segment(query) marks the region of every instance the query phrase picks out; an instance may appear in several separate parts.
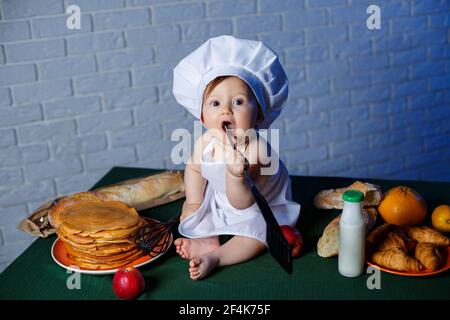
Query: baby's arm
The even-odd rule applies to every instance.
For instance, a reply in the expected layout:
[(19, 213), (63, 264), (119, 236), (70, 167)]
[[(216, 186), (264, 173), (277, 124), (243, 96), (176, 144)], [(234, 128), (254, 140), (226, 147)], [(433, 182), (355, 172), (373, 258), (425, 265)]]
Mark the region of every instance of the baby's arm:
[[(253, 195), (244, 178), (243, 173), (244, 169), (243, 158), (241, 158), (239, 154), (235, 154), (237, 161), (233, 164), (227, 166), (227, 196), (231, 205), (235, 208), (240, 210), (245, 209), (253, 205), (255, 201)], [(271, 147), (265, 140), (259, 137), (260, 138), (252, 140), (248, 148), (248, 153), (245, 155), (250, 165), (248, 169), (249, 174), (259, 191), (265, 184), (269, 176), (267, 175), (261, 175), (261, 167), (270, 167), (270, 163), (263, 165), (258, 157), (261, 154), (267, 155), (267, 149)]]
[(201, 156), (203, 152), (203, 146), (208, 143), (209, 136), (205, 133), (197, 140), (194, 146), (194, 150), (185, 168), (184, 175), (185, 191), (186, 195), (186, 199), (183, 205), (182, 212), (180, 219), (182, 220), (198, 210), (202, 203), (203, 199), (203, 195), (206, 184), (206, 179), (202, 177), (201, 172), (200, 166), (200, 162)]

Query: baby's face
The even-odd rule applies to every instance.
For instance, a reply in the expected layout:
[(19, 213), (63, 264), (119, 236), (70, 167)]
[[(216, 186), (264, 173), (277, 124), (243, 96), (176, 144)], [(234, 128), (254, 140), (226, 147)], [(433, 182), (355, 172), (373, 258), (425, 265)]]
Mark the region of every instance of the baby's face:
[(207, 129), (216, 129), (213, 134), (225, 135), (224, 126), (225, 125), (232, 129), (242, 129), (244, 132), (249, 129), (254, 128), (256, 123), (258, 103), (252, 91), (244, 81), (237, 77), (228, 77), (217, 85), (204, 99), (202, 108), (204, 124)]

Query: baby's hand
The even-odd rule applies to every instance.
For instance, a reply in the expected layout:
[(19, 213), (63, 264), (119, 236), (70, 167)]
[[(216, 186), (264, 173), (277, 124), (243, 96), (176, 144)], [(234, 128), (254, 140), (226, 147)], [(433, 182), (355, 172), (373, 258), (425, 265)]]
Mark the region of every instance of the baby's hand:
[(181, 217), (180, 215), (180, 221), (181, 221), (188, 217), (198, 210), (200, 208), (201, 204), (193, 203), (188, 203), (185, 201), (183, 205)]
[(229, 148), (227, 145), (226, 157), (227, 165), (227, 169), (228, 173), (235, 177), (243, 177), (244, 173), (245, 170), (249, 168), (249, 164), (247, 160), (239, 151), (235, 150), (230, 146)]

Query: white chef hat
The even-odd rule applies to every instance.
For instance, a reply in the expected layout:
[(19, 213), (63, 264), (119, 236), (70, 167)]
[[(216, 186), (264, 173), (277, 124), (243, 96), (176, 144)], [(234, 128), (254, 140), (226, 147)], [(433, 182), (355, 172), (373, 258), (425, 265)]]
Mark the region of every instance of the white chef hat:
[(260, 105), (264, 120), (257, 125), (257, 129), (268, 128), (279, 115), (288, 95), (288, 79), (275, 53), (263, 43), (259, 41), (240, 39), (227, 35), (223, 35), (208, 40), (198, 48), (180, 61), (174, 69), (173, 93), (178, 103), (182, 105), (197, 118), (200, 119), (202, 105), (203, 93), (208, 83), (220, 76), (237, 76), (246, 82), (252, 90)]

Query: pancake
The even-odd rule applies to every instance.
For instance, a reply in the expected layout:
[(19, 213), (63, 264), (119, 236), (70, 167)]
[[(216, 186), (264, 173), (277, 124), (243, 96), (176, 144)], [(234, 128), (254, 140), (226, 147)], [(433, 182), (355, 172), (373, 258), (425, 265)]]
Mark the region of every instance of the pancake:
[(58, 231), (58, 235), (63, 241), (70, 240), (67, 242), (73, 242), (77, 244), (85, 245), (90, 244), (95, 244), (99, 245), (103, 244), (106, 245), (110, 244), (127, 243), (133, 243), (134, 237), (134, 235), (129, 235), (128, 237), (120, 239), (98, 239), (90, 237), (84, 237), (76, 235), (67, 234), (63, 232)]
[(132, 243), (115, 244), (99, 247), (95, 247), (87, 249), (79, 246), (75, 246), (71, 244), (65, 242), (65, 246), (69, 245), (70, 246), (76, 251), (81, 253), (85, 253), (97, 256), (107, 256), (123, 252), (126, 252), (132, 249), (136, 248), (136, 244)]
[(134, 248), (136, 249), (129, 251), (131, 252), (116, 254), (118, 255), (104, 256), (100, 256), (100, 257), (88, 255), (81, 255), (76, 252), (72, 251), (73, 252), (68, 255), (77, 259), (84, 262), (93, 263), (99, 263), (106, 264), (115, 263), (123, 261), (130, 259), (135, 259), (138, 257), (142, 256), (143, 253), (138, 248)]
[(77, 234), (82, 232), (86, 235), (91, 235), (101, 231), (110, 231), (120, 229), (129, 228), (137, 225), (141, 219), (135, 209), (128, 206), (122, 202), (114, 201), (82, 201), (67, 207), (64, 210), (60, 215), (60, 219), (63, 224), (66, 231), (71, 234)]
[[(63, 234), (59, 233), (58, 232), (58, 237), (65, 243), (70, 243), (68, 244), (72, 245), (76, 247), (79, 247), (86, 250), (96, 250), (96, 248), (100, 248), (111, 245), (113, 245), (116, 243), (94, 243), (94, 242), (86, 244), (81, 244), (74, 241), (70, 239), (65, 237)], [(131, 244), (130, 241), (129, 244)], [(122, 243), (125, 244), (127, 243)]]
[(70, 245), (80, 251), (88, 253), (93, 253), (97, 252), (103, 255), (113, 254), (121, 251), (125, 251), (131, 249), (136, 244), (132, 241), (127, 239), (127, 242), (115, 243), (107, 242), (103, 243), (79, 244), (66, 238), (60, 236), (60, 240), (61, 239), (65, 245), (66, 244)]
[(60, 216), (61, 212), (63, 212), (65, 208), (81, 201), (100, 201), (100, 199), (91, 193), (85, 192), (81, 192), (61, 199), (57, 201), (57, 202), (48, 213), (48, 219), (50, 223), (55, 229), (59, 228), (61, 221)]
[(136, 246), (130, 250), (123, 252), (112, 254), (105, 256), (100, 256), (94, 255), (87, 253), (78, 251), (70, 245), (66, 245), (66, 247), (68, 254), (86, 262), (116, 262), (130, 258), (135, 256), (139, 253), (143, 252)]
[(86, 235), (86, 234), (82, 232), (77, 234), (72, 234), (66, 230), (65, 224), (62, 224), (59, 229), (58, 232), (63, 234), (67, 237), (78, 238), (83, 238), (88, 239), (93, 241), (100, 240), (112, 240), (127, 239), (131, 235), (137, 233), (140, 227), (141, 227), (146, 223), (139, 223), (139, 224), (131, 228), (124, 229), (120, 229), (108, 231), (104, 231), (94, 234), (90, 235)]
[(139, 256), (128, 259), (121, 261), (112, 263), (94, 262), (87, 262), (77, 258), (69, 255), (73, 263), (82, 268), (94, 270), (100, 270), (111, 269), (119, 267), (126, 265), (130, 263), (138, 258), (143, 255), (142, 251)]
[(126, 257), (122, 257), (111, 261), (107, 260), (90, 259), (80, 256), (76, 256), (69, 254), (68, 255), (69, 258), (77, 263), (82, 262), (82, 263), (86, 263), (94, 265), (98, 265), (109, 266), (112, 268), (116, 265), (121, 265), (130, 263), (139, 258), (143, 256), (143, 252), (136, 252)]
[(66, 234), (63, 232), (59, 230), (58, 229), (57, 233), (60, 238), (65, 242), (73, 242), (77, 244), (85, 245), (90, 244), (95, 244), (95, 240), (89, 237), (82, 237), (75, 235)]
[(57, 234), (63, 242), (69, 257), (74, 264), (82, 268), (97, 270), (110, 269), (125, 265), (144, 255), (143, 251), (134, 242), (138, 230), (147, 223), (145, 219), (141, 218), (135, 209), (120, 201), (104, 201), (89, 193), (80, 193), (73, 196), (61, 199), (51, 210), (52, 222), (55, 226)]
[[(102, 231), (92, 234), (86, 234), (86, 232), (82, 232), (76, 235), (81, 236), (88, 236), (97, 240), (108, 240), (128, 238), (131, 234), (136, 234), (140, 228), (144, 226), (146, 223), (144, 219), (140, 219), (137, 225), (134, 226), (129, 228), (122, 228), (114, 230)], [(63, 223), (62, 228), (66, 225), (64, 224)]]

